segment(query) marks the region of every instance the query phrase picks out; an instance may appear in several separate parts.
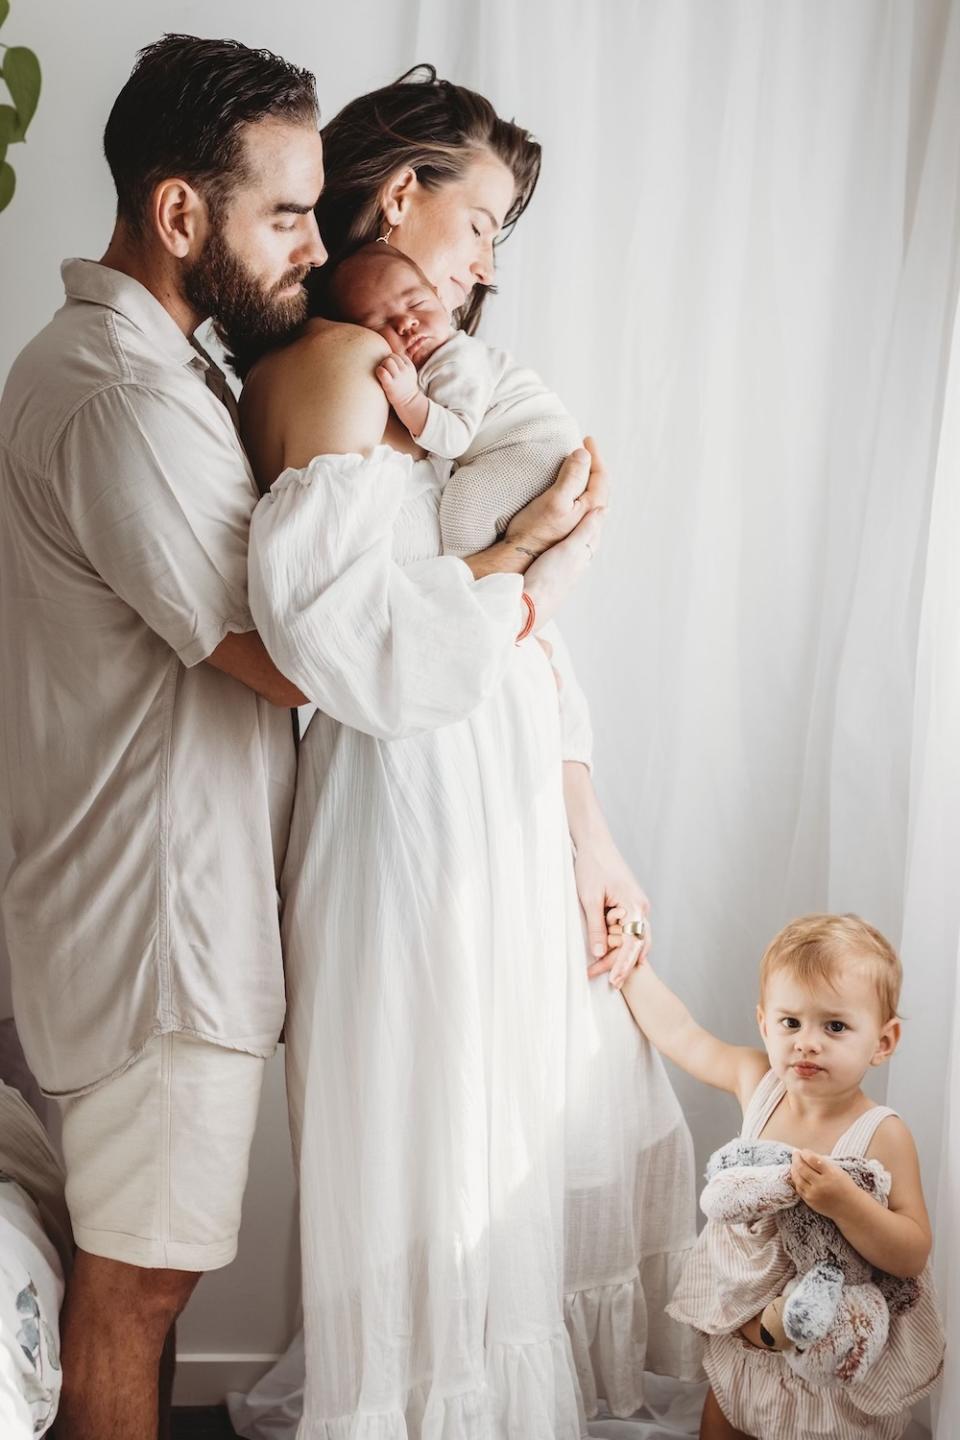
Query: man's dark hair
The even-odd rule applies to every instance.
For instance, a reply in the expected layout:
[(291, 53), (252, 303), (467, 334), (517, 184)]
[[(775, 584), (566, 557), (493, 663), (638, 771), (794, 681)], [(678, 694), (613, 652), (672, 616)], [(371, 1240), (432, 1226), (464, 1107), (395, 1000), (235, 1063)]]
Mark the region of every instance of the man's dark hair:
[(319, 123), (314, 75), (265, 50), (253, 50), (233, 40), (209, 40), (181, 34), (168, 34), (139, 52), (133, 71), (113, 105), (104, 133), (104, 150), (118, 193), (118, 216), (136, 230), (141, 228), (152, 187), (165, 178), (181, 176), (201, 193), (214, 214), (223, 206), (235, 186), (246, 178), (242, 127), (269, 117), (296, 123)]

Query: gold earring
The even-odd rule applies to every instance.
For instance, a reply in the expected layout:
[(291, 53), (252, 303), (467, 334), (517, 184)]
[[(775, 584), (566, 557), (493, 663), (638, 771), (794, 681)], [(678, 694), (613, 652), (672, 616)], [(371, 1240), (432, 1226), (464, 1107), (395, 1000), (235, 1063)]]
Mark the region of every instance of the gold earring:
[(396, 227), (392, 226), (389, 226), (385, 235), (379, 235), (377, 238), (377, 243), (381, 243), (390, 244), (390, 237), (393, 233)]

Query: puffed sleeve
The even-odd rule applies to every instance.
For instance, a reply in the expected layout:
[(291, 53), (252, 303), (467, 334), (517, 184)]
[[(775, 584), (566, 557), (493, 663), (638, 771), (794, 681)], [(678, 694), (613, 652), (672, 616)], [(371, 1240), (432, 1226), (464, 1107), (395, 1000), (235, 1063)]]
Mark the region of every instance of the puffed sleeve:
[(589, 704), (577, 678), (569, 651), (556, 623), (551, 621), (540, 628), (537, 635), (551, 647), (551, 662), (557, 682), (560, 713), (562, 755), (563, 761), (578, 761), (590, 768), (592, 763), (593, 735)]
[(276, 666), (328, 715), (355, 729), (389, 740), (462, 720), (494, 690), (515, 651), (514, 640), (522, 620), (521, 578), (500, 574), (475, 580), (466, 564), (453, 557), (437, 557), (401, 567), (392, 559), (393, 526), (410, 477), (412, 459), (380, 446), (368, 459), (356, 454), (318, 456), (302, 469), (284, 471), (254, 511), (250, 532), (248, 597), (257, 628)]

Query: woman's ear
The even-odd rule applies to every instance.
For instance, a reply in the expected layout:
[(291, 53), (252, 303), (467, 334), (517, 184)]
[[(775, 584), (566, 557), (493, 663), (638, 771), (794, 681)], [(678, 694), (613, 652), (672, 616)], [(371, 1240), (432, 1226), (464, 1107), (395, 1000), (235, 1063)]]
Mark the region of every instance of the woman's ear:
[(151, 199), (151, 216), (154, 228), (166, 250), (179, 260), (199, 252), (209, 222), (205, 203), (195, 189), (182, 179), (165, 180), (156, 186)]
[(397, 171), (383, 187), (380, 197), (380, 210), (387, 225), (394, 228), (400, 225), (411, 197), (419, 185), (416, 171), (409, 166)]

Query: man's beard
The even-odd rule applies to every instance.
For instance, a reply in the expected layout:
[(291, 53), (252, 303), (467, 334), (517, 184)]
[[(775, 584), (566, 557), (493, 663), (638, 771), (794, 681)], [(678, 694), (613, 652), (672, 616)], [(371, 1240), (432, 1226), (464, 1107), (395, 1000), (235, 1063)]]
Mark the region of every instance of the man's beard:
[(306, 320), (308, 305), (307, 292), (302, 289), (292, 296), (281, 296), (280, 292), (292, 285), (304, 281), (311, 267), (297, 267), (285, 273), (277, 282), (266, 289), (248, 270), (239, 256), (228, 247), (221, 231), (212, 229), (200, 255), (184, 275), (184, 296), (195, 311), (212, 319), (218, 336), (230, 354), (228, 358), (238, 374), (244, 374), (262, 353), (291, 338)]

